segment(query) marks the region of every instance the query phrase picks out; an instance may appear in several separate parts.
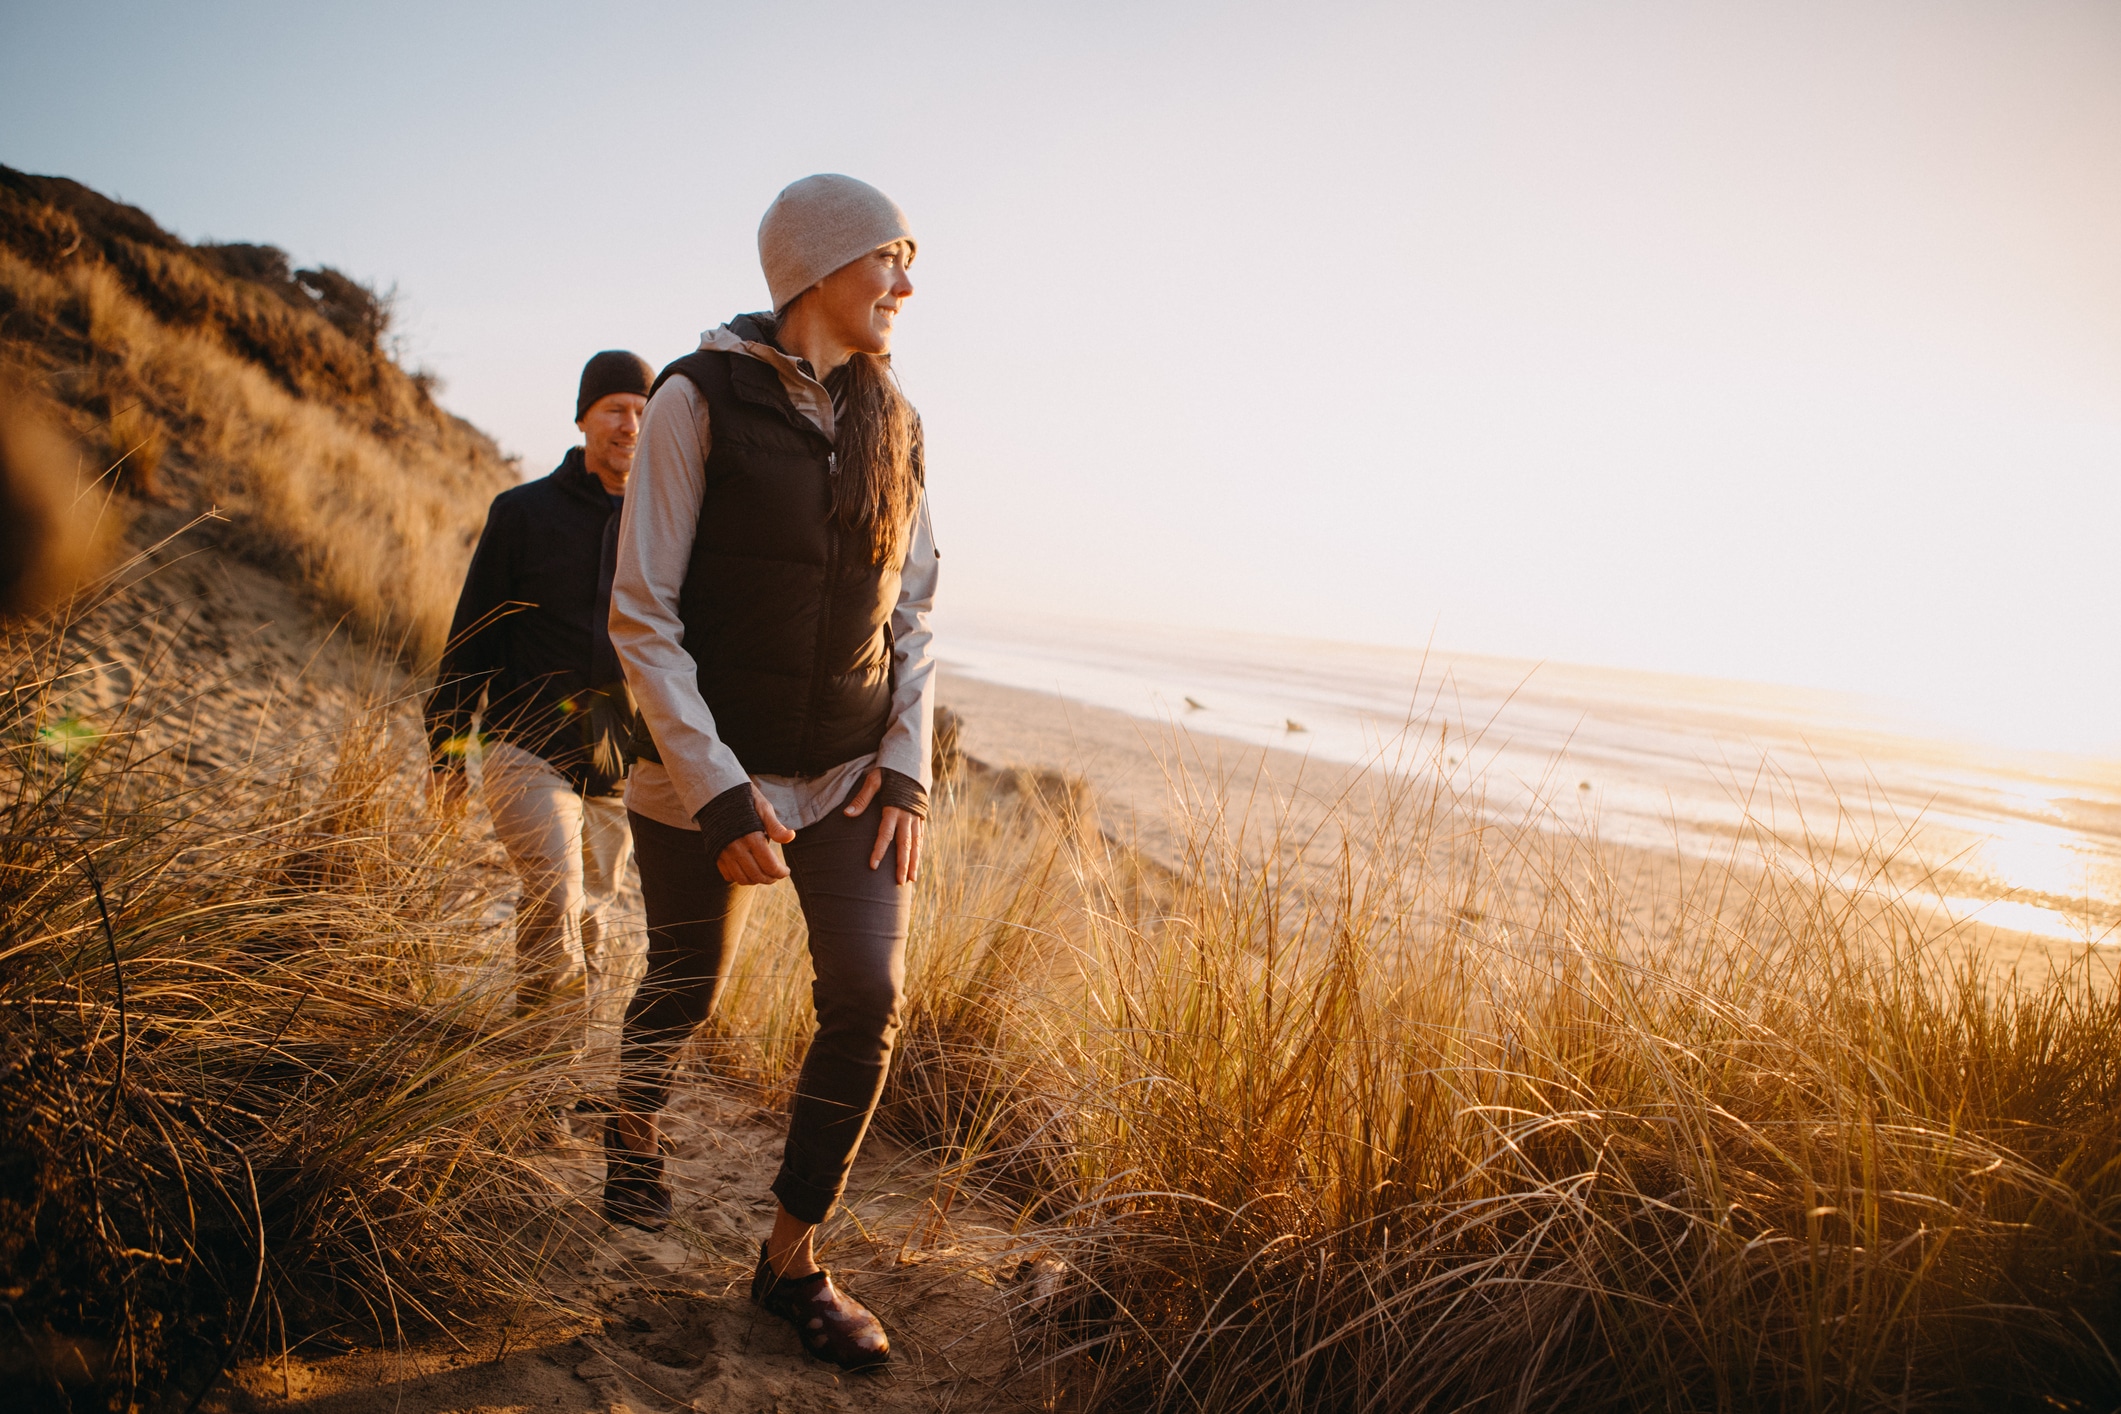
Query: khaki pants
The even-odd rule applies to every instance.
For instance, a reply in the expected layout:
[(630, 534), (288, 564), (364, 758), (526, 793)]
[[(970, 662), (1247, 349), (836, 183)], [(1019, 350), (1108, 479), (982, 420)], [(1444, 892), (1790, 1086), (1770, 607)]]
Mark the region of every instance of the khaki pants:
[(551, 1012), (557, 1039), (579, 1050), (600, 1002), (618, 979), (621, 964), (617, 899), (633, 847), (622, 796), (583, 797), (561, 773), (538, 757), (504, 742), (495, 742), (483, 751), (483, 794), (498, 837), (522, 886), (515, 926), (516, 1008), (519, 1015)]

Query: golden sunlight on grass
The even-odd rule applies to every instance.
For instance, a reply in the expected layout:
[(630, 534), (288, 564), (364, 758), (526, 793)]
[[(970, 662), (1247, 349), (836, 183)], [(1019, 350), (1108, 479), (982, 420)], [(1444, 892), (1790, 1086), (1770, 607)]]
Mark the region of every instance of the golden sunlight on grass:
[[(1086, 794), (1058, 775), (969, 770), (940, 791), (909, 966), (906, 1030), (878, 1126), (923, 1154), (936, 1221), (968, 1206), (1010, 1214), (1015, 1255), (993, 1298), (1056, 1408), (1119, 1410), (2112, 1407), (2121, 1172), (2121, 1000), (2089, 962), (2026, 988), (1996, 980), (1923, 913), (1846, 881), (1844, 847), (1816, 867), (1763, 837), (1764, 866), (1629, 868), (1587, 834), (1498, 827), (1418, 759), (1325, 832), (1304, 835), (1217, 781), (1176, 778), (1184, 846), (1167, 868), (1099, 832)], [(567, 1196), (519, 1152), (527, 1107), (568, 1078), (459, 983), (492, 939), (492, 897), (469, 838), (425, 813), (408, 716), (385, 707), (201, 775), (142, 725), (186, 720), (181, 687), (155, 687), (83, 742), (64, 735), (56, 683), (79, 666), (86, 628), (10, 639), (0, 1009), (10, 1141), (0, 1244), (46, 1255), (14, 1300), (40, 1370), (100, 1399), (160, 1379), (203, 1380), (220, 1359), (322, 1328), (392, 1334), (465, 1319), (484, 1302), (537, 1300), (538, 1255), (566, 1229)], [(807, 974), (788, 890), (770, 892), (698, 1059), (710, 1083), (784, 1097), (807, 1029)]]
[[(530, 1036), (434, 986), (435, 962), (475, 937), (490, 898), (479, 843), (428, 819), (417, 786), (418, 730), (385, 702), (334, 723), (271, 723), (252, 713), (228, 714), (212, 675), (157, 679), (92, 727), (65, 706), (64, 693), (92, 671), (103, 632), (131, 617), (113, 591), (124, 570), (78, 600), (82, 624), (23, 623), (0, 629), (0, 657), (9, 685), (0, 722), (0, 1244), (9, 1275), (4, 1361), (36, 1408), (126, 1408), (151, 1395), (179, 1409), (236, 1356), (327, 1330), (383, 1342), (526, 1288), (542, 1219), (558, 1212), (549, 1182), (516, 1155), (526, 1097), (561, 1078)], [(219, 770), (192, 762), (192, 748), (226, 736), (250, 743), (248, 759)]]
[[(1927, 872), (1843, 819), (1750, 827), (1723, 863), (1646, 859), (1551, 815), (1501, 825), (1440, 738), (1351, 786), (1322, 823), (1279, 811), (1273, 794), (1172, 767), (1176, 846), (1155, 859), (1100, 829), (1090, 792), (1058, 773), (967, 768), (940, 788), (909, 958), (905, 1029), (878, 1126), (910, 1147), (937, 1229), (968, 1209), (1007, 1214), (1013, 1252), (992, 1299), (1054, 1408), (1098, 1410), (2113, 1408), (2121, 1392), (2112, 1334), (2121, 1324), (2121, 1007), (2102, 948), (2029, 982), (1998, 975), (1951, 923), (1894, 882)], [(0, 821), (0, 1244), (14, 1273), (4, 1357), (80, 1408), (207, 1382), (225, 1361), (331, 1331), (378, 1343), (553, 1299), (539, 1268), (559, 1243), (604, 1238), (524, 1144), (532, 1112), (580, 1080), (465, 980), (492, 964), (498, 903), (484, 839), (427, 811), (418, 728), (402, 700), (273, 718), (196, 663), (165, 671), (186, 618), (142, 612), (120, 592), (137, 563), (92, 586), (63, 618), (5, 629)], [(765, 1103), (785, 1098), (809, 1028), (808, 973), (789, 889), (766, 893), (694, 1073)], [(84, 716), (70, 696), (131, 663), (128, 697)], [(151, 638), (103, 656), (112, 631)]]
[[(1026, 1324), (1066, 1401), (1123, 1409), (1636, 1408), (2108, 1407), (2121, 1388), (2112, 1352), (2121, 1194), (2121, 1000), (2090, 964), (2028, 990), (1995, 981), (1927, 915), (1797, 860), (1752, 871), (1695, 866), (1626, 887), (1594, 840), (1489, 826), (1429, 773), (1386, 784), (1361, 838), (1320, 856), (1237, 847), (1247, 825), (1218, 790), (1200, 789), (1183, 873), (1162, 873), (1031, 795), (974, 779), (946, 797), (914, 951), (909, 1024), (881, 1126), (938, 1154), (937, 1209), (971, 1189), (1012, 1211), (1045, 1279), (1024, 1289)], [(788, 1079), (805, 1008), (796, 920), (783, 910), (777, 936), (756, 934), (718, 1023), (723, 1059), (769, 1087)]]

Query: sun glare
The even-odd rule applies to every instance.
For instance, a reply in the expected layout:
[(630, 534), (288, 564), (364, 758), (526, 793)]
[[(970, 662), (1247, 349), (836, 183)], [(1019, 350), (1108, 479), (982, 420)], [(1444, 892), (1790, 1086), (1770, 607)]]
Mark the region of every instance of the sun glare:
[(2083, 898), (2090, 892), (2092, 856), (2076, 833), (2061, 827), (2027, 821), (2009, 822), (1981, 846), (1977, 857), (1979, 867), (1998, 882), (2015, 891), (2068, 899)]
[(2087, 914), (2071, 913), (2019, 901), (1946, 898), (1943, 903), (1954, 918), (2022, 934), (2068, 942), (2110, 945), (2121, 943), (2121, 936), (2114, 925), (2099, 922)]

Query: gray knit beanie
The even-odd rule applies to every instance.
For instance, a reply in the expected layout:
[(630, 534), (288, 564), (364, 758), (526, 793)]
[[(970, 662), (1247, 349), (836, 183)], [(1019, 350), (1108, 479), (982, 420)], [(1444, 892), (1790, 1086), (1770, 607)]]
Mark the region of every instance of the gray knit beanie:
[(775, 312), (782, 311), (794, 298), (826, 276), (879, 247), (902, 239), (911, 246), (914, 240), (903, 212), (879, 190), (857, 179), (837, 174), (817, 174), (798, 180), (782, 190), (763, 217), (758, 232), (759, 255)]

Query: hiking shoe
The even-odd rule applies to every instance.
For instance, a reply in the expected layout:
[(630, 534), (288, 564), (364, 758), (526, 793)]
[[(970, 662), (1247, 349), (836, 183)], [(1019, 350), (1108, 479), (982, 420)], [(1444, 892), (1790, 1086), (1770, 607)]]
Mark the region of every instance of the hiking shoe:
[(672, 1196), (664, 1178), (664, 1158), (660, 1148), (653, 1154), (640, 1154), (626, 1147), (618, 1136), (617, 1114), (607, 1114), (603, 1138), (606, 1169), (602, 1208), (608, 1221), (652, 1232), (662, 1230), (673, 1214)]
[(889, 1339), (879, 1321), (861, 1302), (835, 1286), (828, 1271), (822, 1269), (805, 1277), (778, 1278), (768, 1258), (767, 1245), (762, 1241), (759, 1263), (752, 1282), (751, 1299), (761, 1308), (787, 1322), (796, 1332), (806, 1354), (849, 1371), (876, 1370), (889, 1361)]

